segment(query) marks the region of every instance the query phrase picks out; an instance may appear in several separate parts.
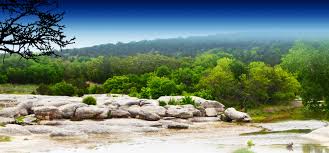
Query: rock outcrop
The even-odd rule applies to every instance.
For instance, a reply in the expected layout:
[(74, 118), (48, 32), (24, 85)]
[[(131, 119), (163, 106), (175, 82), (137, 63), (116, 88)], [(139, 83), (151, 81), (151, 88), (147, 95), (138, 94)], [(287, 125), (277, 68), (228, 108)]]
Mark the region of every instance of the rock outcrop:
[(224, 111), (224, 115), (230, 119), (234, 121), (241, 122), (249, 122), (251, 121), (251, 117), (246, 113), (238, 111), (234, 108), (230, 107), (232, 108), (228, 108)]

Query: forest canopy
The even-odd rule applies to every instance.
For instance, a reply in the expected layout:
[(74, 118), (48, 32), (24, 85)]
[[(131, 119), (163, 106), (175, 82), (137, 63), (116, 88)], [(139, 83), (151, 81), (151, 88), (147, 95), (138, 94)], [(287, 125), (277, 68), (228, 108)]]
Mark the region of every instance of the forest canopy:
[(138, 53), (133, 55), (121, 56), (107, 55), (94, 57), (80, 56), (65, 56), (61, 58), (43, 57), (36, 61), (24, 60), (18, 61), (18, 56), (7, 57), (4, 63), (0, 64), (0, 82), (15, 84), (36, 84), (40, 87), (34, 92), (38, 94), (59, 95), (77, 95), (100, 93), (111, 93), (126, 94), (142, 98), (156, 98), (166, 95), (193, 95), (222, 102), (228, 106), (237, 106), (241, 108), (250, 108), (260, 105), (268, 105), (281, 104), (293, 100), (297, 97), (302, 97), (305, 105), (310, 108), (314, 109), (328, 110), (327, 96), (329, 71), (327, 66), (329, 61), (328, 44), (321, 42), (313, 42), (297, 41), (289, 47), (285, 43), (281, 44), (276, 42), (270, 43), (265, 46), (248, 49), (230, 48), (214, 48), (192, 55), (178, 56), (163, 54), (158, 52)]

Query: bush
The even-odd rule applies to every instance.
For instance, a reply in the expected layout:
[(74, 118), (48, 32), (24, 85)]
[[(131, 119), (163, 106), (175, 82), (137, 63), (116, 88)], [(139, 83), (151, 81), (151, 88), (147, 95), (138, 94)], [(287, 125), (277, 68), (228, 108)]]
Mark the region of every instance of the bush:
[(105, 92), (110, 93), (127, 94), (128, 94), (128, 90), (131, 88), (131, 84), (128, 76), (115, 76), (112, 78), (107, 79), (103, 85)]
[(194, 93), (194, 95), (205, 99), (210, 100), (214, 99), (210, 90), (202, 89), (199, 91)]
[(92, 84), (87, 88), (89, 89), (87, 89), (89, 94), (101, 94), (105, 93), (105, 91), (102, 85)]
[(168, 104), (164, 101), (159, 101), (159, 105), (162, 106), (166, 106)]
[(42, 95), (52, 95), (52, 94), (51, 90), (49, 86), (44, 84), (42, 84), (36, 89), (36, 93)]
[(156, 76), (161, 77), (169, 76), (171, 72), (169, 68), (167, 66), (163, 65), (163, 66), (158, 67), (155, 72), (156, 74)]
[(185, 105), (190, 104), (194, 106), (196, 105), (195, 101), (191, 98), (193, 97), (187, 96), (185, 96), (180, 102), (181, 105)]
[(57, 83), (50, 88), (53, 95), (69, 96), (73, 96), (75, 94), (75, 90), (76, 90), (74, 86), (71, 84), (69, 84), (63, 81), (64, 82)]
[(95, 98), (91, 96), (86, 96), (88, 97), (83, 98), (83, 103), (87, 104), (88, 105), (96, 105), (97, 103)]
[(171, 80), (167, 78), (163, 77), (153, 77), (148, 81), (147, 86), (149, 88), (151, 97), (155, 99), (160, 97), (161, 96), (176, 95), (178, 93), (178, 89), (177, 86), (174, 81)]
[(140, 97), (140, 96), (138, 92), (136, 87), (132, 87), (130, 90), (129, 94), (128, 95), (132, 97)]
[(151, 90), (152, 89), (143, 87), (141, 90), (140, 97), (143, 98), (151, 98)]
[(180, 105), (179, 101), (177, 101), (174, 99), (170, 99), (168, 103), (168, 105)]
[(3, 84), (8, 82), (8, 77), (5, 75), (0, 75), (0, 84)]

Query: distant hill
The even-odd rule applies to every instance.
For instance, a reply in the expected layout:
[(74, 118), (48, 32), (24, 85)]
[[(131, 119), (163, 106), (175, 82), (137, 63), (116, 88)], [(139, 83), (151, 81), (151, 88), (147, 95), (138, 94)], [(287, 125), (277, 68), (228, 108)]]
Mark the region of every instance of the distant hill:
[[(265, 52), (269, 48), (274, 48), (271, 46), (275, 45), (282, 50), (286, 50), (291, 47), (292, 43), (296, 40), (300, 38), (310, 37), (310, 34), (290, 33), (259, 33), (241, 33), (221, 34), (205, 36), (199, 36), (183, 38), (160, 39), (139, 41), (135, 42), (110, 44), (105, 44), (89, 47), (74, 49), (63, 50), (62, 55), (65, 56), (86, 56), (93, 57), (100, 56), (117, 55), (122, 56), (133, 55), (139, 53), (157, 52), (165, 55), (180, 56), (193, 56), (197, 54), (214, 48), (231, 49), (238, 49), (249, 50), (257, 47), (262, 48)], [(320, 35), (316, 35), (317, 37)]]

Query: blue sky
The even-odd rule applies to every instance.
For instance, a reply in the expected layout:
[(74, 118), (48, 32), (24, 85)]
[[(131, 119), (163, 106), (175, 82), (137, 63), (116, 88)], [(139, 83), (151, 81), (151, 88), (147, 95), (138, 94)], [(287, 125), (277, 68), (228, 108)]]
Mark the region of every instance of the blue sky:
[(216, 1), (216, 2), (204, 0), (200, 1), (173, 1), (169, 0), (165, 1), (157, 0), (159, 1), (125, 1), (95, 0), (91, 1), (77, 0), (62, 0), (60, 6), (66, 13), (63, 23), (67, 26), (66, 32), (70, 36), (76, 36), (76, 43), (68, 48), (83, 47), (107, 43), (125, 42), (149, 39), (179, 37), (206, 35), (222, 33), (251, 32), (255, 31), (278, 32), (285, 32), (283, 33), (296, 32), (315, 31), (319, 32), (324, 31), (329, 31), (329, 3), (314, 0), (310, 2), (296, 1), (270, 1), (272, 0), (264, 1)]

